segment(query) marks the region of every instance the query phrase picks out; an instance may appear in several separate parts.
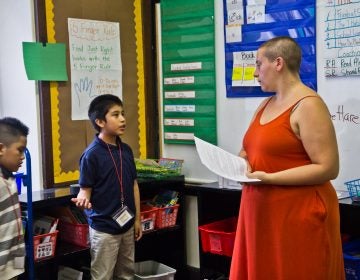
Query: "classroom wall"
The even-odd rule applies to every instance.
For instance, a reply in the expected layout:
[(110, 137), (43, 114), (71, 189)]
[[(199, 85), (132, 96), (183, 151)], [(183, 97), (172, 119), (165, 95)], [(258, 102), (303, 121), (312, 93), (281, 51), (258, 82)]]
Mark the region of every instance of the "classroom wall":
[[(21, 41), (35, 41), (34, 29), (33, 0), (11, 0), (13, 1), (0, 0), (0, 36), (2, 39), (0, 46), (0, 117), (9, 116), (18, 118), (26, 124), (30, 130), (28, 138), (28, 148), (31, 154), (32, 168), (32, 181), (33, 191), (42, 188), (41, 161), (41, 145), (40, 136), (38, 99), (35, 82), (27, 80), (23, 62)], [(20, 170), (25, 171), (25, 162)]]
[[(42, 188), (41, 148), (39, 118), (38, 99), (35, 82), (27, 80), (23, 64), (21, 41), (35, 41), (34, 28), (33, 5), (32, 0), (17, 0), (9, 1), (1, 0), (0, 19), (1, 17), (0, 33), (5, 40), (0, 45), (0, 116), (14, 116), (23, 120), (30, 128), (28, 143), (32, 158), (33, 188), (37, 189)], [(262, 98), (236, 98), (232, 99), (226, 98), (225, 89), (224, 45), (223, 30), (223, 6), (222, 1), (215, 1), (215, 7), (217, 96), (217, 111), (218, 145), (232, 153), (238, 153), (243, 136), (253, 112)], [(356, 107), (360, 104), (355, 83), (358, 82), (358, 77), (339, 77), (331, 79), (325, 78), (323, 73), (324, 61), (319, 50), (317, 54), (318, 77), (318, 92), (326, 101), (332, 114), (336, 114), (339, 105), (345, 105), (345, 112), (357, 115)], [(344, 188), (343, 182), (357, 177), (357, 171), (356, 166), (360, 166), (360, 157), (356, 156), (360, 151), (358, 125), (352, 125), (335, 119), (340, 153), (340, 175), (334, 182), (335, 188)], [(216, 176), (205, 168), (200, 162), (194, 146), (180, 145), (166, 145), (162, 142), (162, 156), (167, 157), (181, 158), (185, 160), (183, 170), (188, 181), (196, 181), (205, 182), (218, 180)], [(317, 50), (324, 49), (324, 35), (322, 31), (324, 27), (324, 10), (317, 4)], [(21, 108), (19, 104), (25, 104)]]
[[(360, 121), (353, 122), (346, 120), (345, 113), (349, 119), (350, 115), (360, 118), (360, 105), (359, 76), (345, 77), (326, 78), (324, 72), (325, 63), (324, 52), (326, 42), (325, 38), (326, 20), (326, 12), (324, 8), (325, 2), (318, 0), (316, 6), (317, 58), (317, 73), (318, 93), (325, 101), (328, 106), (330, 113), (333, 117), (333, 121), (336, 131), (338, 142), (340, 158), (340, 171), (339, 175), (333, 182), (335, 188), (341, 190), (346, 189), (344, 182), (354, 179), (360, 178), (359, 170), (360, 162), (360, 136), (359, 129)], [(254, 111), (263, 98), (226, 98), (224, 57), (225, 55), (224, 47), (223, 20), (223, 1), (214, 1), (215, 5), (216, 67), (217, 111), (218, 146), (232, 153), (237, 154), (241, 147), (243, 137)], [(183, 170), (187, 181), (203, 182), (216, 181), (217, 177), (202, 165), (196, 151), (195, 146), (181, 145), (171, 145), (162, 143), (163, 156), (184, 159)], [(339, 112), (339, 106), (342, 106), (343, 112)]]
[[(33, 0), (0, 0), (0, 34), (3, 39), (0, 49), (0, 116), (14, 116), (23, 120), (30, 128), (30, 134), (28, 140), (28, 146), (32, 156), (32, 167), (33, 189), (36, 190), (42, 188), (41, 144), (40, 135), (38, 95), (35, 82), (27, 80), (23, 64), (21, 41), (35, 41), (34, 31)], [(216, 65), (218, 145), (226, 150), (235, 154), (239, 151), (244, 133), (255, 109), (263, 98), (226, 98), (225, 82), (223, 19), (223, 8), (222, 1), (214, 0), (215, 6)], [(318, 91), (328, 104), (330, 111), (336, 113), (337, 106), (345, 104), (349, 111), (356, 114), (356, 107), (360, 108), (360, 98), (356, 97), (359, 88), (354, 85), (359, 81), (359, 77), (326, 79), (321, 70), (324, 66), (320, 51), (324, 46), (324, 34), (318, 31), (317, 38)], [(341, 164), (341, 171), (338, 179), (334, 180), (334, 185), (338, 188), (344, 188), (342, 181), (355, 177), (360, 159), (359, 154), (360, 150), (358, 126), (345, 125), (342, 121), (335, 120), (339, 144)], [(205, 182), (216, 181), (217, 177), (201, 165), (194, 146), (180, 145), (166, 145), (162, 143), (162, 156), (185, 159), (183, 171), (188, 181)], [(197, 223), (192, 217), (196, 217), (197, 202), (192, 196), (186, 199), (186, 209), (191, 209), (188, 213), (189, 221), (187, 234), (188, 246), (188, 264), (199, 268), (198, 248), (193, 244), (198, 244)], [(323, 11), (318, 6), (317, 21), (319, 31), (324, 28)]]
[[(215, 16), (216, 70), (217, 114), (218, 146), (234, 154), (238, 153), (242, 145), (242, 139), (245, 131), (250, 121), (254, 111), (263, 98), (226, 98), (225, 77), (225, 62), (223, 19), (223, 1), (218, 1), (214, 0)], [(201, 163), (196, 151), (195, 146), (189, 145), (174, 145), (162, 143), (162, 155), (166, 157), (184, 159), (183, 170), (187, 181), (194, 182), (208, 182), (217, 181), (217, 177), (205, 167)]]

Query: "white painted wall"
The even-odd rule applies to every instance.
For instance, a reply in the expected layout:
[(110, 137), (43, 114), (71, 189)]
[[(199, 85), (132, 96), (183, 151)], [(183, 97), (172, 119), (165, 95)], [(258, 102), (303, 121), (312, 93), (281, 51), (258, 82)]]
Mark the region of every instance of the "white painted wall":
[[(28, 148), (30, 152), (32, 161), (32, 182), (33, 190), (37, 190), (42, 188), (41, 146), (39, 120), (39, 115), (38, 96), (36, 88), (36, 83), (27, 79), (23, 62), (22, 45), (22, 41), (35, 41), (33, 7), (33, 0), (11, 0), (13, 1), (0, 0), (0, 37), (2, 41), (0, 45), (0, 117), (10, 116), (18, 118), (28, 126), (30, 131), (28, 138)], [(20, 170), (25, 171), (25, 162)]]

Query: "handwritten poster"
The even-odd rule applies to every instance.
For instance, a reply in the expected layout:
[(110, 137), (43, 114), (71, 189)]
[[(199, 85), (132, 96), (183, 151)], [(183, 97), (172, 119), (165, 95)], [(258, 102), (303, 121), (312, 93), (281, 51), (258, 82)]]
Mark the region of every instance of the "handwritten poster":
[(233, 67), (232, 82), (232, 86), (260, 86), (254, 76), (254, 73), (256, 69), (256, 50), (254, 51), (247, 51), (233, 52)]
[(351, 76), (355, 76), (360, 75), (360, 1), (340, 0), (327, 0), (325, 20), (325, 60), (324, 69), (326, 77)]
[(72, 120), (81, 120), (88, 119), (87, 113), (89, 104), (94, 97), (103, 94), (111, 94), (116, 95), (122, 98), (122, 69), (120, 51), (120, 34), (119, 23), (81, 19), (68, 18), (69, 44), (71, 79)]

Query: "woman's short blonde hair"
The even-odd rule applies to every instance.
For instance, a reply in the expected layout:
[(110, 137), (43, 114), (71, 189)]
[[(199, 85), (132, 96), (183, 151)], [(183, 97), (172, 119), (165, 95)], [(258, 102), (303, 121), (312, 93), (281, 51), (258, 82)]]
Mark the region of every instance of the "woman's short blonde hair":
[(301, 48), (295, 40), (290, 37), (284, 36), (279, 36), (281, 37), (276, 37), (269, 40), (262, 44), (260, 48), (264, 49), (264, 53), (265, 57), (272, 61), (279, 57), (283, 58), (289, 71), (298, 73), (300, 69), (302, 52)]

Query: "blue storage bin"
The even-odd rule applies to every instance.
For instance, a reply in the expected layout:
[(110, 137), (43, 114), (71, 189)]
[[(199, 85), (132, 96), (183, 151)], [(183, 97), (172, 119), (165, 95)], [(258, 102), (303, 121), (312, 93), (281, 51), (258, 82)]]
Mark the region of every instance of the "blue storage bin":
[(351, 181), (345, 182), (345, 186), (346, 185), (349, 192), (349, 194), (353, 202), (360, 202), (360, 179), (356, 179)]
[(355, 240), (344, 244), (343, 247), (344, 264), (346, 277), (347, 280), (359, 280), (360, 278), (360, 240)]

